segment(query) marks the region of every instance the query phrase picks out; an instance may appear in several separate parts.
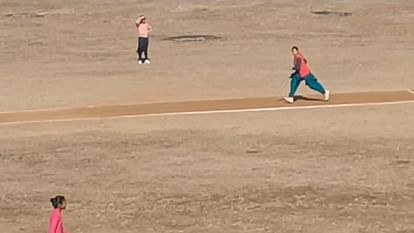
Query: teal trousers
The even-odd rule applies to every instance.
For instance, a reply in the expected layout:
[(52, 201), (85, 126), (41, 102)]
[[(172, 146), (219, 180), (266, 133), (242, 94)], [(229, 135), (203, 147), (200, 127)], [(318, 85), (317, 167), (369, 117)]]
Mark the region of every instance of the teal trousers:
[(300, 77), (299, 74), (295, 73), (296, 74), (292, 74), (290, 84), (290, 90), (289, 97), (294, 97), (297, 90), (300, 84), (304, 79), (306, 84), (309, 88), (310, 88), (322, 94), (325, 94), (325, 88), (321, 85), (323, 84), (319, 83), (315, 76), (311, 73), (310, 73), (306, 76), (303, 78)]

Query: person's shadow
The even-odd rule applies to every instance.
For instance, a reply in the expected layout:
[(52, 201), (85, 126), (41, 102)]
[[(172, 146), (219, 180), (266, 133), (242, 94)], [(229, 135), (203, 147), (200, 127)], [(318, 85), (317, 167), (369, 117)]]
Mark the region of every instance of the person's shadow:
[(326, 102), (323, 99), (319, 98), (312, 97), (308, 97), (300, 95), (294, 97), (295, 101), (299, 100), (310, 101), (315, 101)]
[[(297, 101), (311, 101), (320, 102), (324, 102), (326, 101), (320, 98), (311, 97), (307, 97), (302, 95), (296, 95), (295, 97), (294, 95), (294, 100)], [(280, 98), (280, 101), (284, 101), (284, 102), (286, 101), (282, 98), (281, 100)]]

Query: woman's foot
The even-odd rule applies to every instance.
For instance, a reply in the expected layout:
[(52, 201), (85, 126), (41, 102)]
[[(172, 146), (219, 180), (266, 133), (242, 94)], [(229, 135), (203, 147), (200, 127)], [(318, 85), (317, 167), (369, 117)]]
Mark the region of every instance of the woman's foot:
[(325, 90), (324, 99), (325, 101), (329, 101), (330, 97), (330, 91), (329, 90)]
[(294, 97), (284, 97), (284, 100), (289, 103), (293, 103), (294, 101)]

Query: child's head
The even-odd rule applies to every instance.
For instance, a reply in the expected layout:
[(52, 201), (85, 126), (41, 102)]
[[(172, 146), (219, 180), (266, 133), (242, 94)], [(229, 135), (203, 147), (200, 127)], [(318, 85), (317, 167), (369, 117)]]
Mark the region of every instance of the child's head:
[(65, 209), (66, 207), (66, 201), (64, 196), (61, 196), (59, 195), (55, 197), (50, 199), (51, 205), (52, 203), (53, 208)]

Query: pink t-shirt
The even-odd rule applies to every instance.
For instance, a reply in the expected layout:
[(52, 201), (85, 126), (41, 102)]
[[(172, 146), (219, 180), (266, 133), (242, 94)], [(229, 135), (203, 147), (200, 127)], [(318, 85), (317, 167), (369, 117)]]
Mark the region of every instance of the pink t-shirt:
[(66, 233), (66, 232), (63, 227), (63, 225), (61, 209), (57, 208), (52, 210), (50, 217), (49, 225), (49, 229), (48, 233)]
[(149, 33), (152, 31), (152, 27), (147, 23), (141, 23), (141, 22), (143, 18), (141, 17), (136, 20), (137, 32), (137, 36), (140, 37), (148, 38), (149, 37)]

